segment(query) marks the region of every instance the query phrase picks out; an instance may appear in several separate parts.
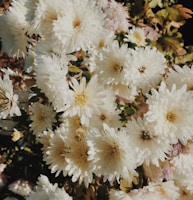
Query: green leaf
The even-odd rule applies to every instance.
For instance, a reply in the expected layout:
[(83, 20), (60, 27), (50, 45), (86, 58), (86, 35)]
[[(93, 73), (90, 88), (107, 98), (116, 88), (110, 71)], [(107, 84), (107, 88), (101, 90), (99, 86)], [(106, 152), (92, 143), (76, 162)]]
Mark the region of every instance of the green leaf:
[(69, 66), (68, 68), (69, 72), (75, 73), (79, 73), (83, 70), (79, 70), (81, 69), (76, 66)]

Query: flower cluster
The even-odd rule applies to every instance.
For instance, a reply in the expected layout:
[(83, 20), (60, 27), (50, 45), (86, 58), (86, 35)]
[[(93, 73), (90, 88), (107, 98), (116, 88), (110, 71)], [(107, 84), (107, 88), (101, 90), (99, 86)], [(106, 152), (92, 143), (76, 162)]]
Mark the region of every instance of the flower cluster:
[[(165, 199), (169, 200), (188, 199), (193, 199), (193, 125), (192, 121), (193, 117), (193, 68), (191, 47), (184, 47), (182, 37), (178, 30), (183, 25), (185, 20), (191, 17), (192, 11), (173, 1), (138, 1), (127, 1), (123, 3), (113, 0), (58, 0), (54, 3), (50, 0), (14, 0), (8, 10), (0, 16), (0, 26), (5, 28), (0, 30), (2, 49), (11, 57), (24, 59), (23, 71), (19, 72), (15, 69), (2, 69), (3, 76), (0, 80), (0, 126), (3, 132), (11, 132), (14, 157), (3, 148), (1, 151), (5, 168), (1, 173), (14, 167), (14, 163), (23, 159), (25, 164), (29, 162), (24, 156), (37, 157), (39, 169), (36, 165), (35, 178), (28, 189), (23, 185), (18, 188), (17, 182), (7, 188), (14, 193), (23, 196), (26, 200), (37, 199), (105, 199), (126, 199), (131, 200), (152, 198), (158, 200)], [(31, 160), (24, 170), (35, 167)], [(14, 86), (19, 76), (21, 84)], [(80, 194), (83, 187), (85, 196)], [(14, 159), (18, 155), (20, 159)], [(18, 152), (22, 152), (22, 156)]]

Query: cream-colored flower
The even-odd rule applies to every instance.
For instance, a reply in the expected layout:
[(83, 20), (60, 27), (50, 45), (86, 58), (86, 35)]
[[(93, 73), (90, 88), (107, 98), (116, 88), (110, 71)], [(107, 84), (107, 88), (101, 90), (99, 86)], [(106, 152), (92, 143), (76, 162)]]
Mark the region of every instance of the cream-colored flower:
[(12, 116), (11, 117), (15, 115), (20, 116), (21, 114), (20, 110), (17, 104), (18, 98), (18, 97), (15, 93), (14, 95), (12, 81), (10, 79), (8, 74), (5, 74), (3, 78), (0, 77), (0, 119), (4, 119), (8, 116)]

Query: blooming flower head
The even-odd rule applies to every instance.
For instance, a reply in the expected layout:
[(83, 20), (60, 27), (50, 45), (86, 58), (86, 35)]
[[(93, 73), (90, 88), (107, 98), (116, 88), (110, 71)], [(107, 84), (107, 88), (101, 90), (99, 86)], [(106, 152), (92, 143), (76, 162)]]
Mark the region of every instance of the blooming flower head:
[(96, 59), (96, 72), (94, 73), (98, 73), (99, 81), (106, 85), (112, 85), (123, 84), (127, 85), (130, 83), (128, 78), (131, 76), (126, 77), (125, 74), (128, 69), (128, 67), (130, 51), (127, 46), (128, 45), (123, 44), (120, 48), (118, 41), (113, 41), (115, 42), (110, 43), (106, 48), (101, 51), (103, 57), (101, 59), (100, 57)]
[(19, 108), (17, 104), (18, 97), (17, 95), (13, 93), (13, 88), (12, 81), (10, 79), (8, 74), (5, 74), (2, 80), (1, 76), (0, 79), (0, 119), (5, 119), (8, 115), (12, 117), (12, 116), (17, 115), (17, 116), (21, 115), (20, 109)]
[(27, 10), (24, 5), (25, 5), (26, 0), (22, 1), (20, 0), (16, 1), (16, 0), (12, 2), (12, 6), (10, 6), (9, 11), (7, 11), (3, 14), (0, 17), (0, 27), (4, 27), (0, 29), (0, 35), (2, 42), (2, 50), (8, 54), (11, 57), (19, 58), (20, 57), (25, 57), (25, 56), (27, 52), (28, 42), (32, 42), (33, 40), (28, 38), (27, 35), (26, 35), (29, 29), (29, 25), (25, 18), (25, 13), (26, 15)]
[(93, 178), (94, 165), (92, 163), (92, 159), (90, 159), (90, 155), (88, 153), (89, 149), (90, 149), (87, 143), (87, 140), (83, 138), (83, 139), (80, 140), (79, 138), (75, 139), (74, 138), (67, 141), (69, 142), (68, 144), (72, 147), (67, 159), (66, 158), (67, 163), (66, 170), (68, 171), (68, 175), (71, 176), (72, 176), (72, 182), (74, 182), (78, 180), (80, 185), (83, 181), (85, 185), (87, 187), (92, 182)]
[(36, 79), (37, 85), (45, 94), (46, 95), (56, 111), (58, 112), (62, 111), (66, 107), (66, 103), (68, 100), (68, 93), (69, 87), (67, 82), (66, 77), (68, 70), (68, 61), (65, 56), (61, 58), (61, 57), (53, 55), (42, 55), (38, 57), (37, 56), (35, 61), (36, 65), (35, 69), (36, 75)]
[(47, 129), (51, 129), (54, 122), (56, 122), (55, 116), (55, 112), (54, 112), (52, 107), (47, 105), (44, 105), (38, 102), (37, 102), (33, 104), (31, 108), (32, 115), (31, 116), (32, 123), (31, 124), (31, 130), (32, 130), (34, 134), (38, 136), (41, 132), (47, 130)]
[(51, 184), (47, 176), (41, 174), (38, 179), (37, 184), (34, 191), (27, 197), (26, 196), (26, 200), (32, 200), (36, 199), (47, 200), (72, 200), (72, 197), (69, 196), (64, 189), (65, 188), (59, 188), (57, 184)]
[(145, 46), (146, 44), (146, 40), (145, 42), (146, 37), (145, 32), (143, 28), (135, 27), (133, 27), (133, 28), (129, 30), (127, 35), (126, 36), (125, 41), (129, 42), (134, 43), (138, 46)]
[(105, 26), (106, 28), (115, 32), (119, 32), (123, 31), (126, 32), (131, 24), (130, 24), (128, 19), (130, 18), (129, 13), (127, 9), (127, 7), (122, 4), (117, 2), (114, 0), (109, 1), (107, 0), (101, 1), (99, 0), (98, 2), (101, 6), (106, 16), (105, 19)]
[(162, 76), (164, 73), (166, 66), (166, 59), (165, 59), (163, 54), (159, 52), (156, 48), (152, 48), (148, 46), (144, 48), (141, 47), (136, 49), (132, 51), (129, 61), (129, 65), (128, 69), (125, 74), (126, 78), (130, 77), (131, 79), (132, 77), (132, 83), (139, 89), (141, 89), (144, 94), (149, 91), (152, 87), (154, 87), (159, 83), (162, 78)]
[(95, 174), (98, 176), (103, 176), (104, 181), (108, 180), (108, 181), (112, 183), (115, 180), (119, 181), (121, 177), (126, 178), (124, 179), (129, 180), (129, 173), (136, 175), (135, 169), (136, 167), (136, 163), (134, 159), (134, 154), (130, 148), (128, 136), (127, 135), (123, 130), (119, 131), (104, 124), (103, 126), (103, 130), (99, 131), (98, 129), (92, 129), (91, 132), (91, 137), (88, 141), (88, 143), (91, 149), (89, 153), (93, 156), (94, 160), (94, 164), (96, 167)]
[(193, 90), (193, 65), (190, 67), (189, 67), (186, 65), (185, 65), (182, 67), (175, 65), (172, 70), (172, 68), (171, 67), (169, 73), (167, 74), (168, 76), (166, 80), (165, 80), (167, 87), (171, 89), (173, 84), (174, 83), (175, 83), (177, 88), (181, 88), (185, 83), (187, 86), (187, 90), (189, 91)]
[(60, 17), (53, 23), (54, 29), (54, 33), (56, 36), (62, 43), (67, 51), (68, 53), (73, 52), (82, 49), (85, 51), (90, 46), (97, 44), (101, 34), (102, 34), (104, 30), (103, 26), (104, 22), (104, 15), (101, 10), (96, 4), (94, 1), (84, 0), (81, 1), (77, 0), (73, 0), (72, 2), (71, 0), (71, 4), (67, 9), (66, 14)]
[(56, 130), (55, 134), (51, 135), (51, 137), (49, 141), (50, 145), (47, 147), (47, 151), (45, 148), (44, 155), (44, 159), (49, 166), (49, 169), (50, 167), (52, 173), (56, 173), (56, 177), (57, 176), (62, 172), (65, 177), (67, 174), (66, 167), (67, 165), (66, 158), (68, 155), (70, 151), (70, 147), (66, 140), (66, 138), (63, 134), (62, 135), (60, 130)]
[(193, 125), (192, 121), (193, 109), (193, 104), (192, 95), (186, 91), (186, 85), (182, 86), (180, 89), (176, 89), (176, 87), (174, 84), (171, 90), (167, 89), (166, 85), (163, 81), (160, 86), (158, 91), (154, 89), (151, 90), (151, 95), (147, 95), (147, 103), (149, 107), (148, 111), (145, 115), (146, 120), (151, 123), (152, 122), (157, 134), (164, 136), (165, 140), (169, 139), (172, 144), (175, 144), (179, 140), (181, 143), (186, 144), (187, 140), (191, 138), (193, 133), (192, 132)]
[(163, 142), (163, 141), (159, 134), (158, 136), (155, 131), (144, 119), (138, 118), (137, 120), (133, 119), (132, 120), (127, 122), (127, 129), (131, 144), (133, 145), (133, 149), (136, 153), (136, 159), (140, 166), (144, 161), (147, 165), (151, 164), (155, 164), (153, 165), (159, 166), (159, 161), (164, 161), (166, 158), (166, 154), (170, 149), (170, 143), (166, 141)]
[(74, 78), (72, 76), (70, 86), (73, 89), (69, 91), (70, 93), (70, 100), (67, 108), (64, 113), (65, 116), (73, 116), (77, 115), (80, 116), (81, 123), (84, 125), (88, 126), (89, 124), (89, 120), (92, 116), (92, 114), (97, 113), (99, 112), (100, 108), (104, 103), (106, 95), (105, 92), (104, 88), (99, 85), (98, 82), (97, 76), (93, 76), (87, 84), (84, 76), (79, 82)]

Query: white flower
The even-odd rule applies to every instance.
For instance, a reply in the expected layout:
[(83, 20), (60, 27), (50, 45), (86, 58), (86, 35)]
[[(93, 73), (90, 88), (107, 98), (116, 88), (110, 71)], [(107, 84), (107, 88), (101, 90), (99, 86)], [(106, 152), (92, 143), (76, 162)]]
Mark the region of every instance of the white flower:
[(153, 123), (154, 128), (156, 133), (159, 134), (165, 138), (165, 140), (169, 139), (172, 144), (176, 144), (179, 139), (181, 143), (186, 144), (187, 140), (192, 138), (193, 132), (192, 133), (193, 127), (192, 119), (193, 115), (193, 102), (192, 95), (186, 91), (186, 86), (184, 85), (181, 89), (176, 89), (176, 87), (174, 84), (171, 90), (172, 91), (168, 90), (164, 82), (162, 82), (160, 86), (158, 91), (154, 89), (151, 90), (151, 95), (147, 95), (147, 102), (149, 109), (147, 113), (145, 113), (145, 117), (148, 122)]
[(103, 123), (107, 124), (112, 127), (116, 128), (120, 128), (122, 125), (120, 119), (120, 115), (119, 117), (120, 112), (119, 110), (111, 109), (110, 109), (107, 107), (103, 107), (99, 113), (94, 114), (90, 120), (90, 127), (92, 128), (94, 127), (100, 130), (101, 128), (102, 130), (103, 124)]
[(69, 196), (64, 189), (65, 188), (59, 188), (57, 184), (54, 184), (53, 186), (52, 182), (51, 184), (47, 176), (41, 174), (38, 179), (37, 184), (35, 190), (25, 199), (28, 200), (32, 200), (36, 199), (45, 200), (72, 200), (72, 197)]
[(146, 39), (145, 41), (146, 37), (145, 32), (143, 28), (135, 27), (131, 27), (133, 28), (129, 30), (127, 36), (126, 34), (126, 39), (125, 37), (124, 41), (134, 43), (138, 46), (145, 46), (146, 44)]
[(9, 114), (12, 118), (12, 116), (17, 115), (17, 116), (21, 115), (20, 109), (19, 108), (17, 104), (18, 97), (17, 95), (13, 93), (13, 88), (12, 81), (10, 79), (8, 74), (5, 74), (2, 80), (1, 76), (0, 79), (0, 119), (5, 119)]
[(29, 25), (25, 18), (25, 13), (26, 15), (27, 10), (24, 5), (25, 5), (26, 0), (22, 1), (23, 0), (18, 0), (17, 2), (16, 0), (12, 2), (12, 6), (9, 7), (9, 11), (7, 11), (2, 15), (0, 17), (0, 27), (4, 27), (0, 29), (0, 35), (2, 42), (2, 50), (6, 52), (9, 56), (18, 58), (21, 57), (25, 57), (27, 51), (26, 51), (28, 46), (28, 42), (32, 42), (33, 40), (28, 38), (26, 34), (27, 33), (29, 29)]
[(119, 32), (124, 31), (126, 32), (131, 24), (130, 24), (128, 19), (130, 18), (129, 13), (126, 6), (125, 6), (121, 3), (119, 3), (114, 0), (108, 1), (109, 0), (104, 0), (98, 3), (101, 4), (103, 11), (105, 14), (106, 15), (105, 20), (105, 26), (106, 28), (115, 32)]
[(51, 137), (49, 141), (50, 144), (44, 152), (44, 159), (49, 166), (50, 170), (51, 168), (51, 173), (56, 173), (55, 177), (56, 176), (57, 176), (62, 172), (64, 177), (65, 176), (67, 175), (66, 167), (67, 165), (66, 158), (70, 152), (70, 147), (66, 140), (66, 138), (63, 134), (62, 135), (60, 130), (57, 130), (54, 135), (51, 135)]
[(89, 149), (89, 147), (87, 144), (87, 140), (83, 138), (79, 138), (75, 139), (73, 138), (68, 141), (69, 146), (70, 144), (71, 150), (69, 154), (67, 159), (66, 157), (67, 164), (68, 163), (65, 169), (68, 171), (68, 175), (71, 176), (72, 176), (72, 182), (74, 182), (78, 180), (80, 185), (83, 181), (86, 187), (88, 187), (89, 183), (91, 183), (93, 179), (93, 171), (94, 166), (92, 165), (92, 161), (88, 153)]
[(90, 139), (88, 139), (88, 143), (91, 149), (89, 152), (90, 155), (93, 156), (94, 163), (92, 164), (96, 166), (95, 174), (98, 176), (103, 176), (103, 180), (106, 181), (108, 180), (111, 183), (115, 180), (119, 181), (121, 177), (126, 178), (124, 179), (129, 180), (129, 174), (137, 175), (136, 174), (135, 170), (136, 166), (136, 162), (134, 158), (134, 154), (129, 143), (129, 139), (127, 135), (123, 129), (119, 131), (113, 128), (110, 128), (108, 125), (104, 124), (103, 126), (103, 130), (99, 131), (98, 129), (92, 129)]
[(64, 116), (73, 116), (77, 115), (80, 116), (81, 123), (84, 125), (88, 126), (89, 124), (89, 120), (92, 116), (95, 113), (99, 113), (100, 109), (100, 108), (105, 102), (105, 97), (108, 95), (105, 93), (105, 89), (98, 84), (98, 80), (96, 75), (92, 77), (88, 83), (86, 83), (86, 81), (85, 77), (82, 78), (79, 83), (76, 79), (72, 77), (71, 80), (70, 87), (73, 89), (70, 92), (69, 98), (68, 107), (64, 112)]
[(167, 86), (171, 89), (173, 84), (174, 83), (175, 83), (177, 88), (179, 89), (180, 88), (185, 84), (187, 85), (187, 90), (189, 91), (193, 90), (193, 65), (190, 67), (189, 67), (186, 65), (182, 66), (184, 67), (177, 66), (179, 65), (174, 65), (173, 70), (171, 67), (169, 73), (167, 74), (168, 76), (166, 80), (165, 81)]
[(173, 181), (169, 181), (165, 182), (150, 182), (149, 185), (146, 186), (140, 189), (136, 190), (136, 189), (131, 191), (130, 195), (131, 195), (132, 200), (138, 200), (140, 199), (147, 200), (151, 199), (156, 200), (178, 200), (180, 195), (179, 194), (179, 188), (175, 185)]
[(32, 130), (34, 134), (38, 136), (43, 131), (48, 130), (46, 129), (51, 129), (54, 122), (56, 122), (55, 115), (57, 114), (54, 112), (52, 107), (48, 105), (44, 105), (38, 102), (37, 102), (35, 103), (34, 103), (30, 109), (30, 110), (32, 113), (31, 117), (32, 123), (30, 125)]
[(104, 30), (103, 26), (104, 22), (104, 16), (102, 12), (99, 7), (98, 7), (94, 1), (84, 0), (78, 1), (80, 0), (73, 0), (71, 1), (72, 5), (68, 6), (68, 7), (65, 5), (67, 12), (62, 16), (58, 17), (58, 19), (54, 21), (53, 25), (54, 27), (54, 32), (55, 34), (62, 43), (67, 51), (70, 53), (81, 49), (86, 50), (90, 46), (97, 44), (100, 36), (103, 32)]
[(69, 86), (66, 79), (67, 79), (66, 76), (68, 72), (68, 61), (65, 57), (51, 56), (45, 55), (41, 55), (43, 56), (36, 57), (36, 79), (37, 85), (45, 94), (48, 98), (50, 102), (52, 102), (54, 109), (58, 112), (63, 111), (66, 106), (68, 100), (68, 96)]
[(111, 43), (105, 48), (101, 50), (102, 56), (102, 58), (96, 58), (96, 69), (95, 73), (97, 73), (99, 78), (99, 81), (103, 83), (103, 84), (112, 85), (123, 84), (128, 85), (130, 82), (130, 74), (127, 78), (125, 75), (126, 71), (128, 70), (129, 56), (131, 52), (128, 48), (126, 44), (123, 44), (120, 48), (118, 41), (115, 40), (115, 41)]
[(156, 134), (155, 130), (143, 119), (139, 118), (137, 120), (133, 119), (132, 120), (127, 122), (127, 131), (130, 139), (130, 143), (133, 147), (133, 149), (136, 153), (136, 158), (138, 165), (142, 165), (144, 161), (147, 165), (151, 164), (155, 164), (153, 165), (159, 166), (159, 161), (165, 161), (166, 157), (166, 153), (170, 150), (170, 143), (166, 141), (163, 140), (160, 135)]
[(132, 82), (138, 89), (142, 89), (143, 94), (144, 93), (148, 92), (151, 88), (156, 86), (160, 81), (162, 78), (162, 76), (166, 67), (166, 59), (163, 57), (165, 56), (156, 50), (158, 49), (147, 46), (148, 47), (142, 48), (142, 47), (132, 51), (132, 53), (130, 57), (128, 70), (127, 70), (125, 74), (126, 78), (130, 77), (131, 79), (132, 77)]
[(33, 30), (31, 31), (35, 30), (37, 34), (48, 39), (53, 35), (53, 27), (54, 21), (56, 21), (59, 17), (60, 16), (66, 15), (66, 11), (68, 7), (69, 9), (70, 3), (67, 2), (69, 1), (57, 0), (53, 5), (53, 1), (49, 0), (43, 0), (39, 1), (36, 0), (36, 2), (32, 4), (28, 3), (27, 6), (31, 6), (32, 11), (29, 10), (28, 14), (27, 15), (27, 19), (32, 22), (31, 23)]

